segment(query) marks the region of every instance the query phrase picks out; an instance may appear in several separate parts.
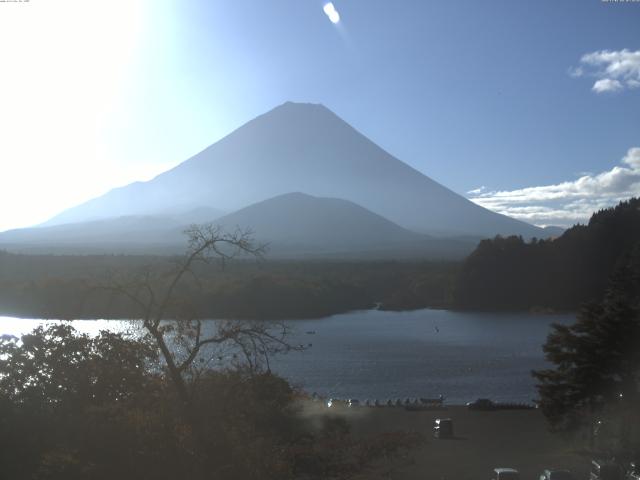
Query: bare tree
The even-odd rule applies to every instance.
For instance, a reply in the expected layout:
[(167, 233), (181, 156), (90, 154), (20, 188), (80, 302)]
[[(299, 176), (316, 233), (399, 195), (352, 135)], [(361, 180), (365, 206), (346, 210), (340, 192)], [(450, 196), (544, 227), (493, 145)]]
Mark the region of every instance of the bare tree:
[(188, 406), (193, 393), (190, 387), (203, 370), (210, 367), (211, 361), (224, 358), (221, 352), (234, 351), (232, 358), (241, 358), (243, 364), (253, 371), (264, 367), (269, 368), (269, 356), (278, 353), (301, 349), (286, 342), (288, 331), (284, 323), (254, 321), (228, 320), (204, 323), (187, 301), (180, 304), (175, 295), (180, 284), (189, 276), (198, 281), (198, 276), (194, 269), (196, 264), (214, 261), (226, 262), (240, 255), (262, 259), (266, 246), (254, 244), (253, 231), (238, 229), (228, 234), (218, 224), (192, 225), (187, 231), (188, 247), (185, 255), (176, 262), (174, 267), (163, 273), (146, 269), (134, 278), (124, 280), (110, 279), (105, 288), (130, 300), (139, 309), (142, 326), (153, 339), (163, 358), (170, 378), (182, 402)]

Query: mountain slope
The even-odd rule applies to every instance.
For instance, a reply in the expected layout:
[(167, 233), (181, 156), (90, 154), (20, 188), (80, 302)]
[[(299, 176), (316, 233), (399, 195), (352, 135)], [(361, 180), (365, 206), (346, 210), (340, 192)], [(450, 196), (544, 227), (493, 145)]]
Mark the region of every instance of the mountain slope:
[(288, 193), (257, 203), (221, 218), (216, 222), (226, 228), (243, 227), (250, 227), (256, 237), (262, 241), (284, 245), (298, 245), (315, 248), (328, 249), (364, 248), (375, 246), (394, 244), (406, 244), (422, 240), (423, 236), (407, 230), (351, 202), (339, 199), (327, 198), (319, 198), (300, 193)]
[(0, 249), (30, 253), (137, 253), (166, 251), (166, 246), (183, 249), (187, 246), (182, 232), (186, 224), (171, 217), (130, 215), (128, 216), (48, 226), (12, 230), (0, 233)]
[[(364, 208), (346, 200), (314, 197), (300, 193), (289, 193), (251, 205), (231, 214), (216, 219), (215, 223), (230, 232), (237, 228), (253, 230), (256, 243), (269, 244), (269, 257), (292, 258), (312, 257), (321, 258), (420, 258), (443, 259), (461, 258), (471, 252), (479, 239), (439, 239), (407, 230)], [(186, 239), (183, 232), (193, 218), (208, 214), (206, 210), (195, 210), (192, 214), (178, 217), (160, 216), (129, 216), (9, 231), (0, 234), (0, 248), (21, 252), (56, 253), (180, 253), (186, 248)]]
[(340, 198), (354, 202), (406, 228), (431, 234), (492, 236), (496, 234), (519, 234), (527, 236), (541, 236), (542, 230), (528, 224), (488, 211), (446, 188), (387, 153), (323, 106), (288, 102), (249, 122), (187, 161), (147, 182), (139, 182), (113, 190), (104, 195), (64, 212), (46, 223), (50, 225), (114, 216), (137, 214), (153, 214), (167, 210), (210, 206), (231, 212), (268, 198), (294, 191), (322, 197)]
[(257, 203), (221, 218), (216, 222), (228, 229), (250, 227), (258, 241), (268, 243), (271, 256), (299, 257), (304, 256), (391, 257), (401, 257), (414, 256), (436, 258), (459, 258), (472, 251), (475, 241), (449, 240), (445, 241), (409, 231), (362, 207), (349, 201), (332, 198), (319, 198), (300, 193), (289, 193)]
[(186, 246), (183, 230), (190, 224), (213, 222), (223, 214), (219, 211), (206, 206), (170, 215), (130, 215), (40, 227), (17, 229), (0, 233), (0, 248), (23, 252), (54, 253), (133, 253), (182, 251)]

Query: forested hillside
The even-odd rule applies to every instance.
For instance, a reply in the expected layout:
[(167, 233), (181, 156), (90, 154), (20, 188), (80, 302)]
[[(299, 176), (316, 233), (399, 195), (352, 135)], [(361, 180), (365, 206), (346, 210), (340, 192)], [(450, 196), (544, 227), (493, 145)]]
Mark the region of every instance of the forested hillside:
[(640, 242), (640, 198), (633, 198), (612, 208), (602, 210), (594, 214), (587, 225), (576, 225), (557, 239), (524, 241), (521, 237), (496, 238), (482, 241), (465, 262), (457, 278), (454, 299), (455, 307), (466, 309), (503, 310), (543, 309), (574, 310), (587, 301), (597, 301), (602, 297), (608, 280), (621, 258)]
[[(257, 262), (237, 260), (222, 268), (220, 264), (198, 265), (198, 280), (186, 280), (177, 294), (194, 309), (193, 315), (202, 318), (246, 318), (275, 319), (320, 317), (352, 310), (373, 308), (377, 303), (381, 309), (397, 310), (450, 306), (453, 284), (459, 263), (439, 262), (321, 262), (271, 261)], [(0, 251), (0, 315), (40, 318), (134, 318), (140, 314), (135, 306), (121, 298), (114, 298), (109, 288), (116, 283), (138, 281), (149, 272), (160, 276), (175, 269), (175, 258), (168, 257), (112, 255), (73, 256), (39, 255), (16, 255)]]

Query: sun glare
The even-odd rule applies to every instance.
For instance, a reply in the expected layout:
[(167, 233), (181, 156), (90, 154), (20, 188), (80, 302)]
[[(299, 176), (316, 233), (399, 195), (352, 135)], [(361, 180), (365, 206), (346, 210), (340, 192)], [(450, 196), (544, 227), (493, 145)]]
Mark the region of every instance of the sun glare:
[(328, 2), (330, 3), (325, 4), (323, 8), (324, 12), (332, 23), (335, 24), (339, 23), (340, 20), (340, 16), (338, 12), (332, 2)]
[(108, 172), (101, 172), (99, 166), (104, 156), (99, 130), (118, 96), (119, 89), (135, 53), (140, 26), (140, 3), (119, 1), (107, 2), (63, 1), (50, 2), (6, 3), (0, 18), (0, 50), (5, 74), (0, 78), (0, 130), (4, 139), (0, 145), (1, 169), (11, 169), (11, 182), (3, 182), (0, 189), (0, 202), (16, 206), (9, 212), (4, 212), (0, 227), (19, 224), (27, 225), (40, 221), (62, 209), (89, 198), (109, 186)]

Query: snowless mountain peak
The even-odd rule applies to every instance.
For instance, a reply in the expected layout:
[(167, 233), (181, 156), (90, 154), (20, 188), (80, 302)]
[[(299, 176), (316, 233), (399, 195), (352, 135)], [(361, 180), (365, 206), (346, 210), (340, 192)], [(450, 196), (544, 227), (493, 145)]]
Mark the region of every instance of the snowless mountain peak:
[(49, 221), (49, 225), (126, 215), (152, 215), (168, 210), (177, 211), (205, 207), (232, 212), (261, 201), (291, 192), (300, 192), (308, 195), (348, 200), (409, 230), (435, 235), (464, 235), (487, 236), (516, 234), (543, 237), (543, 231), (535, 226), (486, 210), (443, 186), (391, 155), (321, 104), (287, 102), (246, 123), (219, 141), (170, 170), (147, 182), (133, 184), (114, 190), (100, 197), (68, 210)]

